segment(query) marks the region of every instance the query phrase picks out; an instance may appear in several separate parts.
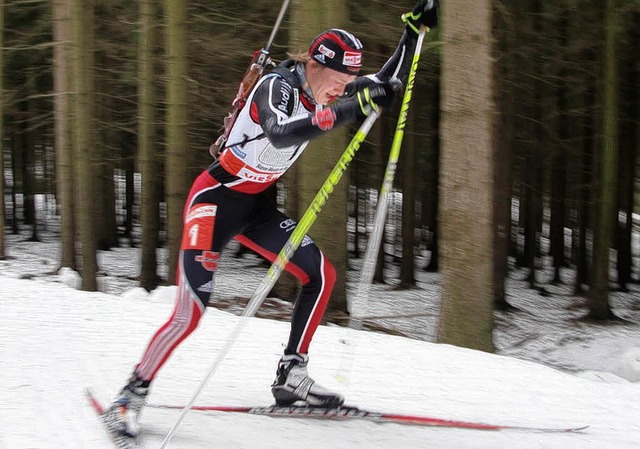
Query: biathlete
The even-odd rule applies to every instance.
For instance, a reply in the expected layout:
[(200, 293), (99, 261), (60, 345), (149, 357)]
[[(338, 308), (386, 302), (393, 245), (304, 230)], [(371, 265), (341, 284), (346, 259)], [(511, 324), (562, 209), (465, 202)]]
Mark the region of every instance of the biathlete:
[[(307, 53), (295, 55), (258, 81), (232, 126), (225, 145), (217, 159), (197, 177), (191, 188), (184, 210), (184, 228), (178, 264), (176, 305), (173, 314), (155, 333), (134, 370), (130, 379), (107, 410), (105, 418), (113, 432), (135, 437), (139, 432), (138, 418), (154, 378), (176, 348), (197, 327), (214, 290), (214, 276), (221, 253), (233, 238), (273, 263), (296, 224), (291, 218), (278, 210), (274, 201), (265, 191), (296, 162), (310, 141), (338, 127), (359, 121), (376, 109), (390, 107), (394, 99), (394, 86), (406, 83), (420, 25), (437, 26), (437, 0), (421, 0), (411, 13), (404, 14), (405, 30), (394, 53), (376, 74), (359, 77), (364, 47), (355, 36), (343, 29), (328, 29), (313, 39)], [(286, 405), (301, 401), (312, 406), (330, 407), (342, 405), (344, 397), (319, 386), (307, 373), (309, 346), (326, 308), (336, 279), (335, 269), (308, 235), (285, 267), (303, 284), (293, 311), (288, 343), (278, 364), (271, 390), (277, 404)]]

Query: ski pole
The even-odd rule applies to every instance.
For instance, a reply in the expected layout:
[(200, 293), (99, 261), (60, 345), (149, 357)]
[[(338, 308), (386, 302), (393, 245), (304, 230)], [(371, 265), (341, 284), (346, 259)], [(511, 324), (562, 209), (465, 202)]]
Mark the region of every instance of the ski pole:
[(427, 28), (423, 25), (420, 29), (404, 95), (400, 112), (380, 193), (374, 219), (374, 228), (370, 236), (364, 258), (359, 282), (350, 312), (349, 327), (356, 329), (360, 329), (362, 325), (361, 312), (366, 305), (374, 273), (375, 265), (382, 238), (388, 205), (389, 194), (391, 190), (397, 166), (411, 99), (420, 55)]
[(266, 275), (245, 308), (240, 319), (226, 343), (220, 351), (188, 403), (182, 411), (176, 422), (167, 434), (158, 449), (164, 449), (173, 437), (181, 423), (210, 379), (216, 372), (220, 363), (226, 356), (251, 317), (255, 314), (278, 279), (290, 259), (299, 246), (325, 204), (329, 196), (337, 185), (373, 125), (381, 113), (373, 110), (360, 127), (350, 142), (298, 223), (288, 240), (269, 269)]

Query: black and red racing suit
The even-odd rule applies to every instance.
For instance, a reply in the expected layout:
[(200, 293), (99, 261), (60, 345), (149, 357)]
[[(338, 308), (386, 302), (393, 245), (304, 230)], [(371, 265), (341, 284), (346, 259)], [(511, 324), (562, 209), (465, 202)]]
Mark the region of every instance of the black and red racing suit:
[[(178, 291), (174, 313), (154, 335), (136, 369), (137, 377), (151, 381), (175, 348), (196, 328), (212, 294), (220, 254), (232, 238), (273, 262), (297, 223), (279, 210), (272, 197), (264, 191), (289, 169), (302, 153), (309, 141), (338, 126), (356, 121), (360, 116), (358, 103), (352, 96), (363, 84), (388, 81), (393, 78), (405, 84), (416, 43), (416, 36), (405, 32), (395, 52), (376, 75), (358, 78), (348, 87), (346, 96), (328, 106), (317, 105), (306, 85), (304, 63), (292, 63), (286, 76), (272, 72), (259, 80), (232, 127), (225, 148), (217, 160), (198, 176), (191, 188), (184, 210), (184, 227), (177, 276)], [(296, 301), (291, 322), (291, 330), (285, 353), (305, 354), (324, 313), (336, 279), (336, 271), (310, 237), (306, 237), (285, 268), (303, 284)]]

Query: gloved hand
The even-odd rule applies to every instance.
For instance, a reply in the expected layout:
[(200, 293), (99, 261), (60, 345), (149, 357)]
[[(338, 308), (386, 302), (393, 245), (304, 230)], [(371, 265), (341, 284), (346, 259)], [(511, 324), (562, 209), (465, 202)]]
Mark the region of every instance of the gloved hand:
[(361, 115), (368, 116), (372, 110), (376, 111), (380, 108), (387, 109), (391, 107), (395, 99), (395, 91), (398, 86), (398, 83), (384, 82), (365, 87), (356, 93), (356, 97), (359, 107)]
[(407, 13), (402, 16), (402, 19), (406, 24), (407, 31), (419, 34), (419, 26), (423, 25), (429, 28), (435, 28), (438, 24), (438, 14), (439, 0), (420, 0), (414, 8), (412, 12)]

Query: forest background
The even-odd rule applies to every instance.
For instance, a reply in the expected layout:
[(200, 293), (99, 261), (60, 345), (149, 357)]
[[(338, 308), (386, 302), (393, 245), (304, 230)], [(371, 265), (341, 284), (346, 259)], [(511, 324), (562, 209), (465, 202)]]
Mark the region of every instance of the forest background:
[[(417, 77), (382, 249), (378, 258), (375, 281), (394, 284), (396, 288), (413, 288), (417, 270), (441, 272), (443, 289), (438, 341), (492, 351), (493, 310), (510, 308), (504, 282), (510, 269), (524, 268), (530, 288), (546, 294), (544, 283), (573, 282), (573, 294), (585, 309), (584, 320), (619, 320), (609, 298), (612, 290), (623, 292), (640, 305), (632, 286), (639, 280), (638, 203), (638, 152), (640, 136), (640, 2), (636, 0), (487, 1), (442, 3), (440, 27), (428, 33)], [(60, 240), (60, 267), (81, 271), (83, 290), (95, 290), (100, 272), (97, 253), (122, 245), (140, 247), (140, 284), (147, 289), (173, 282), (182, 229), (181, 211), (193, 178), (212, 161), (207, 148), (214, 141), (253, 53), (265, 44), (281, 5), (275, 1), (24, 0), (0, 0), (1, 136), (0, 235), (21, 233), (34, 242), (49, 234)], [(310, 232), (342, 274), (357, 268), (363, 255), (399, 111), (395, 109), (380, 119)], [(275, 61), (306, 48), (312, 38), (327, 27), (342, 27), (354, 32), (365, 44), (364, 74), (375, 72), (392, 52), (402, 32), (401, 14), (414, 7), (411, 1), (318, 0), (292, 2), (272, 49)], [(336, 131), (314, 143), (274, 192), (283, 210), (299, 219), (356, 129)], [(348, 312), (346, 276), (340, 276), (327, 319), (343, 323)], [(272, 295), (290, 299), (298, 286), (285, 275)], [(8, 256), (4, 238), (0, 238), (0, 259)], [(167, 247), (166, 259), (158, 259), (159, 247)], [(550, 280), (539, 273), (550, 268)]]

